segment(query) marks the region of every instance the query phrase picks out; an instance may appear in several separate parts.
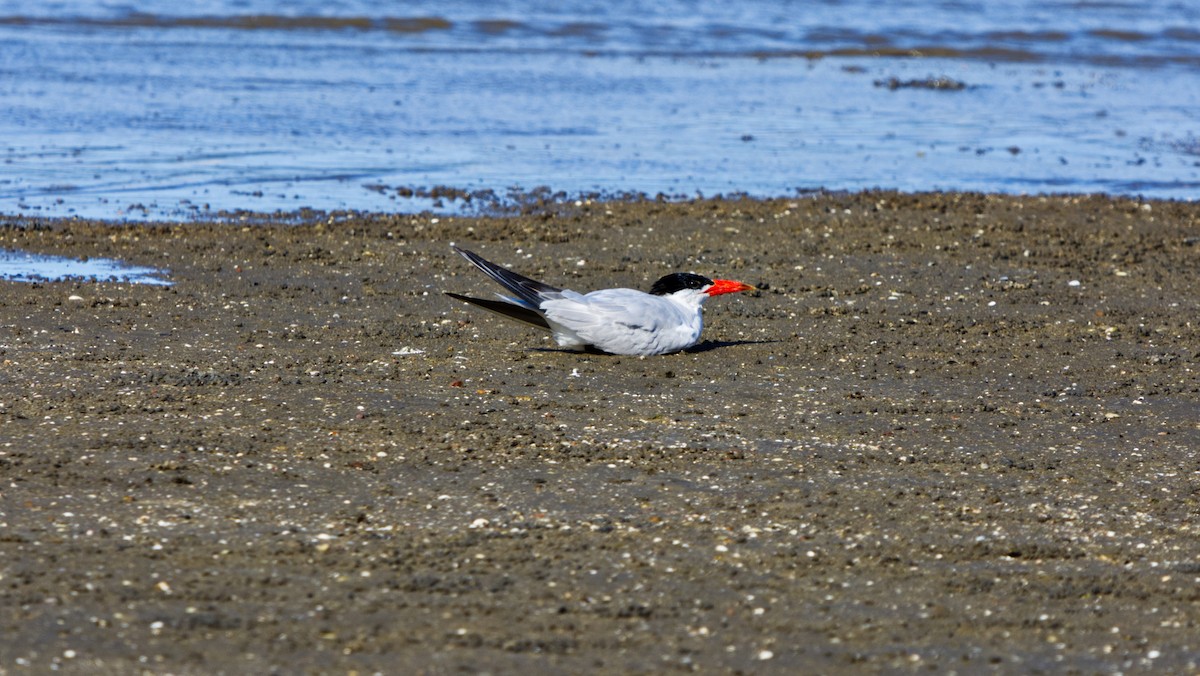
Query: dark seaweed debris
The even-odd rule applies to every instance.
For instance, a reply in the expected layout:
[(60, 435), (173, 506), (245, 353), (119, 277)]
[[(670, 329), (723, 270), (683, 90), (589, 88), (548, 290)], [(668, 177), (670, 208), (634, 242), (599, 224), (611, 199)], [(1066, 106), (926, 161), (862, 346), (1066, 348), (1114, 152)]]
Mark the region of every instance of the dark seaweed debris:
[(971, 88), (963, 82), (942, 76), (944, 77), (933, 77), (922, 79), (914, 79), (903, 81), (895, 77), (874, 81), (875, 86), (891, 90), (904, 89), (926, 89), (942, 91), (959, 91)]

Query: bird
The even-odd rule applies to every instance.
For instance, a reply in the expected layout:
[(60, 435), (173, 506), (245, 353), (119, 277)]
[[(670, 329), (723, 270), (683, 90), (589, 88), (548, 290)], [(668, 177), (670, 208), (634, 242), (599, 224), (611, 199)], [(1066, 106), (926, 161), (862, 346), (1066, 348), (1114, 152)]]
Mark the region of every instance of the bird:
[(581, 351), (589, 348), (616, 355), (645, 356), (666, 354), (682, 350), (699, 343), (703, 325), (703, 305), (711, 296), (757, 290), (754, 286), (734, 280), (714, 279), (690, 272), (671, 273), (656, 281), (647, 292), (629, 288), (612, 288), (583, 293), (555, 287), (526, 277), (486, 260), (474, 252), (451, 245), (454, 250), (510, 292), (512, 296), (496, 293), (500, 300), (482, 299), (451, 292), (446, 295), (549, 332), (559, 347)]

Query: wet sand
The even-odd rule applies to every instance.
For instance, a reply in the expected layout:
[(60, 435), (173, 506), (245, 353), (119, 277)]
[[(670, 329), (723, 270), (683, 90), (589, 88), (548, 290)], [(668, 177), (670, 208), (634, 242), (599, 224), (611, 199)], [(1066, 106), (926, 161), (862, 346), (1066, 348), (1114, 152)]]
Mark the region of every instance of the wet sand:
[[(795, 200), (593, 204), (513, 218), (363, 217), (321, 224), (119, 226), (93, 222), (0, 220), (4, 245), (45, 253), (112, 257), (171, 270), (172, 288), (103, 283), (0, 284), (0, 672), (171, 673), (735, 672), (838, 673), (890, 670), (983, 672), (1190, 672), (1200, 663), (1200, 377), (1200, 206), (1086, 197), (1024, 198), (953, 194), (869, 193)], [(490, 282), (449, 250), (452, 241), (548, 283), (579, 289), (647, 284), (674, 269), (739, 278), (764, 288), (757, 296), (715, 298), (708, 306), (704, 343), (687, 353), (644, 359), (557, 351), (540, 334), (444, 297), (442, 291), (491, 294)]]

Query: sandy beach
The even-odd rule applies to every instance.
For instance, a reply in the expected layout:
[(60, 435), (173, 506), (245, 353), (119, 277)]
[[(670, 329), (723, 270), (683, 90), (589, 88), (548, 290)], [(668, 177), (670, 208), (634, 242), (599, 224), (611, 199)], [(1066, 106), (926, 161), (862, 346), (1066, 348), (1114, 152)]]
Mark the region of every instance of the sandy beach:
[[(170, 270), (170, 288), (89, 281), (0, 284), (0, 673), (663, 673), (856, 673), (900, 670), (975, 673), (1190, 673), (1200, 668), (1200, 206), (1097, 197), (1027, 197), (871, 192), (797, 199), (582, 203), (514, 217), (348, 216), (303, 225), (270, 221), (125, 225), (80, 220), (0, 218), (2, 246), (69, 256), (102, 256)], [(575, 289), (647, 285), (672, 270), (743, 279), (763, 290), (708, 303), (703, 344), (682, 354), (641, 359), (557, 351), (544, 335), (444, 297), (443, 290), (485, 296), (498, 289), (449, 248), (452, 242), (544, 282)]]

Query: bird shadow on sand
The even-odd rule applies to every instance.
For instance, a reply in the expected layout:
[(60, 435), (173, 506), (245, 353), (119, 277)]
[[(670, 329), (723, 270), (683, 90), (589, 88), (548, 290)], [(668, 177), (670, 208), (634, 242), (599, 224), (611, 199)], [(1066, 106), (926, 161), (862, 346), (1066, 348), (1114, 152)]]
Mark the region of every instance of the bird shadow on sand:
[[(746, 345), (776, 343), (782, 341), (771, 339), (773, 340), (747, 340), (725, 341), (704, 341), (693, 346), (680, 351), (680, 353), (696, 354), (724, 348)], [(590, 346), (583, 350), (574, 350), (558, 348), (542, 347), (528, 348), (532, 352), (575, 354), (581, 354), (616, 357), (621, 355), (615, 355), (601, 351)]]
[(685, 353), (701, 353), (723, 348), (732, 347), (743, 345), (752, 345), (782, 342), (773, 338), (769, 340), (746, 340), (724, 341), (711, 341), (707, 340), (684, 350)]

